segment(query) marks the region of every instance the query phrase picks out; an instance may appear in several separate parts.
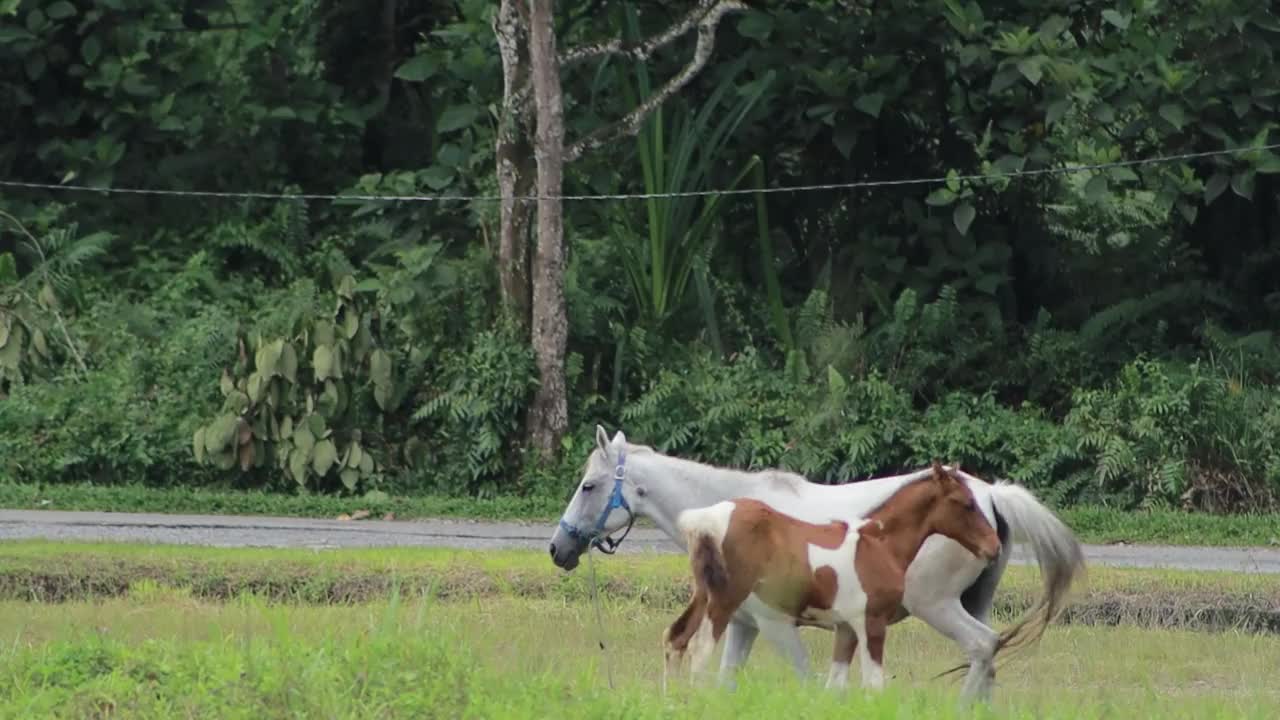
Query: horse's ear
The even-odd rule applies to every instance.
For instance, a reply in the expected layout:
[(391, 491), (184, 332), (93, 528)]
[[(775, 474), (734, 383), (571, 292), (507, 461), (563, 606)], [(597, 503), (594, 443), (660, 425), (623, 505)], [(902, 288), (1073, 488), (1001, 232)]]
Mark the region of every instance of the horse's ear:
[(619, 448), (624, 447), (627, 441), (625, 436), (622, 430), (618, 430), (615, 435), (612, 442), (614, 446)]
[(596, 441), (599, 449), (603, 452), (607, 454), (608, 450), (609, 441), (607, 433), (602, 425), (597, 424), (596, 431)]

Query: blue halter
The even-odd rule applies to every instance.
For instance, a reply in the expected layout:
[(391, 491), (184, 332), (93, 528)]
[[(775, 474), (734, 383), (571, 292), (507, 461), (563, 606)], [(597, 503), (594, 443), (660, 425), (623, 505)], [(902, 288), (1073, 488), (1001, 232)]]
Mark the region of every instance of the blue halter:
[[(625, 474), (625, 463), (626, 455), (625, 448), (620, 448), (614, 475), (614, 484), (608, 501), (592, 530), (584, 531), (566, 522), (562, 516), (558, 525), (572, 538), (581, 545), (586, 544), (597, 549), (606, 554), (613, 554), (630, 531), (635, 521), (635, 517), (622, 491)], [(615, 539), (604, 534), (604, 528), (609, 517), (617, 509), (625, 510), (628, 515), (628, 524), (622, 536)]]

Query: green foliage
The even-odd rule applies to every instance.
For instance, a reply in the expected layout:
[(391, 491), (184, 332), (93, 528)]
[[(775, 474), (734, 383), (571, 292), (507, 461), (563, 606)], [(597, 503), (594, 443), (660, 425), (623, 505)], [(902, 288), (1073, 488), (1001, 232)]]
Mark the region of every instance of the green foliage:
[(348, 491), (375, 486), (381, 474), (376, 450), (364, 438), (378, 428), (375, 407), (383, 413), (393, 407), (401, 393), (394, 381), (392, 356), (378, 345), (368, 300), (357, 299), (355, 278), (343, 275), (335, 292), (333, 311), (309, 313), (284, 336), (237, 338), (238, 356), (234, 371), (223, 370), (220, 388), (225, 399), (220, 415), (194, 431), (192, 442), (196, 461), (226, 471), (236, 468), (245, 473), (270, 469), (304, 487), (327, 487), (339, 482)]
[(441, 370), (421, 405), (412, 416), (417, 428), (425, 434), (426, 440), (411, 439), (405, 446), (406, 459), (421, 472), (430, 470), (432, 479), (427, 485), (431, 489), (453, 494), (464, 493), (489, 496), (501, 490), (505, 471), (512, 466), (515, 450), (510, 441), (519, 435), (525, 402), (536, 381), (532, 353), (510, 329), (501, 328), (477, 333), (466, 347), (457, 351), (445, 351), (440, 359)]
[(1110, 388), (1078, 391), (1064, 425), (1078, 434), (1078, 449), (1096, 468), (1096, 482), (1107, 489), (1125, 489), (1134, 499), (1147, 498), (1155, 502), (1219, 507), (1239, 503), (1269, 503), (1280, 487), (1280, 457), (1273, 447), (1280, 434), (1280, 412), (1276, 411), (1274, 391), (1247, 387), (1201, 365), (1173, 366), (1141, 359), (1125, 367)]
[[(1093, 4), (906, 2), (858, 6), (823, 0), (742, 12), (719, 27), (711, 61), (629, 138), (595, 149), (565, 168), (566, 193), (661, 193), (737, 188), (736, 194), (566, 204), (570, 426), (623, 422), (631, 434), (674, 451), (741, 466), (785, 465), (827, 482), (894, 470), (940, 455), (1030, 484), (1051, 500), (1237, 509), (1273, 505), (1280, 474), (1275, 456), (1279, 250), (1280, 157), (1259, 147), (1276, 140), (1279, 93), (1268, 81), (1280, 49), (1280, 24), (1264, 2)], [(234, 483), (299, 491), (359, 492), (371, 486), (487, 497), (510, 491), (560, 495), (591, 437), (567, 437), (561, 458), (529, 463), (518, 446), (535, 372), (523, 331), (506, 326), (496, 303), (494, 201), (278, 200), (84, 193), (62, 195), (6, 189), (0, 236), (0, 465), (7, 477), (44, 481)], [(350, 0), (257, 5), (130, 0), (99, 3), (9, 0), (0, 7), (0, 178), (72, 185), (362, 195), (494, 195), (494, 115), (503, 84), (490, 0), (387, 4), (377, 12)], [(568, 141), (608, 128), (685, 67), (695, 40), (688, 35), (654, 52), (582, 54), (562, 66)], [(627, 1), (605, 14), (590, 0), (558, 5), (559, 48), (662, 36), (669, 18)], [(1142, 157), (1248, 147), (1234, 155), (1155, 164), (1124, 164)], [(1042, 171), (1103, 163), (1115, 166), (1064, 175)], [(938, 178), (844, 189), (848, 182)]]

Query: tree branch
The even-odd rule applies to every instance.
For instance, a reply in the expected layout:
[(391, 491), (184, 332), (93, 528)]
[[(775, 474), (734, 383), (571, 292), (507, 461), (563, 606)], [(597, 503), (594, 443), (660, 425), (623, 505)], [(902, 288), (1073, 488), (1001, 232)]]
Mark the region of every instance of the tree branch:
[(625, 45), (620, 37), (604, 42), (566, 49), (562, 56), (561, 65), (565, 66), (586, 60), (607, 55), (621, 55), (637, 60), (646, 60), (659, 49), (668, 45), (705, 19), (719, 5), (736, 5), (741, 3), (727, 0), (699, 0), (696, 6), (682, 18), (659, 33), (636, 44)]
[[(709, 60), (714, 48), (716, 30), (721, 19), (727, 14), (748, 9), (747, 5), (737, 0), (703, 0), (699, 5), (699, 9), (706, 8), (695, 22), (686, 23), (688, 16), (654, 38), (664, 38), (675, 28), (683, 27), (681, 34), (696, 24), (698, 36), (693, 56), (681, 71), (627, 114), (614, 123), (599, 128), (565, 148), (564, 159), (566, 163), (572, 163), (586, 153), (618, 139), (636, 135), (647, 117), (700, 73)], [(647, 55), (638, 55), (621, 47), (611, 50), (612, 42), (601, 46), (593, 46), (602, 50), (587, 57), (616, 53), (644, 59)], [(649, 40), (635, 48), (645, 48)], [(647, 51), (652, 52), (660, 43)]]

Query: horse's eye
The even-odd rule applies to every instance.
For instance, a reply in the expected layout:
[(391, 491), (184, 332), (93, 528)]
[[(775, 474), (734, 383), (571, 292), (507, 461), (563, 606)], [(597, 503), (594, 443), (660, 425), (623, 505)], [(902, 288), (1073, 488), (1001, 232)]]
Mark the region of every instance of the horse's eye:
[(590, 482), (587, 482), (582, 484), (582, 490), (585, 494), (585, 492), (590, 492), (594, 487), (594, 483)]

